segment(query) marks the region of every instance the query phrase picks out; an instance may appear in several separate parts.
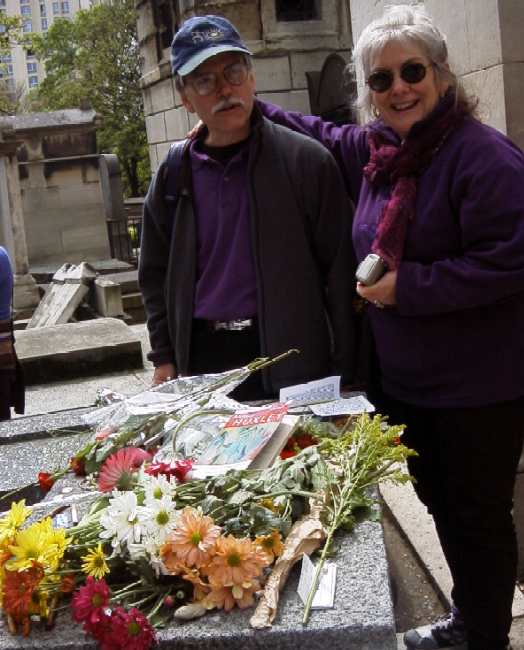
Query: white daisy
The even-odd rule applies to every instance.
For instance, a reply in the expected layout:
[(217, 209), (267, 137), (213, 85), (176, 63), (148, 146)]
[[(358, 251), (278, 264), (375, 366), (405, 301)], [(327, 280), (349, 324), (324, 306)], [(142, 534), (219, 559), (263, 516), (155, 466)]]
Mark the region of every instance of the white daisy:
[(137, 501), (137, 495), (132, 491), (119, 492), (115, 490), (107, 508), (101, 516), (100, 522), (104, 530), (100, 533), (100, 537), (104, 539), (111, 539), (112, 546), (115, 547), (123, 543), (127, 544), (140, 541), (142, 535), (143, 525), (139, 518), (141, 513)]
[(179, 515), (178, 511), (175, 509), (175, 505), (170, 496), (165, 496), (160, 499), (155, 499), (140, 509), (141, 511), (140, 517), (143, 523), (144, 529), (147, 536), (151, 536), (160, 544), (166, 541), (167, 537), (176, 527)]
[(157, 476), (153, 476), (143, 473), (140, 478), (140, 482), (144, 490), (145, 505), (149, 506), (167, 496), (171, 498), (176, 487), (176, 480), (171, 481), (165, 476), (161, 474)]

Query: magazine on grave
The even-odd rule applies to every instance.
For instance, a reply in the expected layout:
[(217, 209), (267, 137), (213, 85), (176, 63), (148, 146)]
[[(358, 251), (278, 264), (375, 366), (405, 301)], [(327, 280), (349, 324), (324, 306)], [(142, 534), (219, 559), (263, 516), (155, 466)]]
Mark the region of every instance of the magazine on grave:
[(190, 475), (193, 479), (223, 474), (231, 469), (261, 469), (271, 466), (276, 459), (297, 426), (300, 418), (296, 416), (288, 415), (288, 405), (276, 403), (259, 408), (247, 410), (243, 409), (236, 412), (229, 417), (216, 435), (204, 446), (200, 447), (198, 455), (194, 456), (194, 462)]

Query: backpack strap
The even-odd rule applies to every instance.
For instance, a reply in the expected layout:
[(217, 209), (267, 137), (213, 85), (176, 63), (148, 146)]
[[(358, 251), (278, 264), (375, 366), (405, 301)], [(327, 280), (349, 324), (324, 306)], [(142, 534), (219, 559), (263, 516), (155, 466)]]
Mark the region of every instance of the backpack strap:
[(186, 139), (181, 141), (171, 144), (167, 157), (167, 174), (165, 188), (165, 198), (174, 208), (180, 192), (180, 175), (184, 154), (190, 141)]

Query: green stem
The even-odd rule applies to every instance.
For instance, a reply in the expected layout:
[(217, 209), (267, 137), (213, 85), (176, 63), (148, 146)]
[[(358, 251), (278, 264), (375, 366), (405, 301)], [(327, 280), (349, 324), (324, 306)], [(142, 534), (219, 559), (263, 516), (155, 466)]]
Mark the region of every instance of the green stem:
[(315, 569), (311, 586), (308, 595), (305, 606), (302, 623), (303, 625), (307, 625), (313, 600), (316, 593), (320, 577), (327, 555), (331, 546), (334, 533), (336, 529), (332, 526), (328, 533), (324, 547), (321, 554), (320, 559)]
[(165, 598), (171, 593), (171, 588), (170, 588), (160, 596), (157, 602), (146, 616), (149, 621), (152, 617), (158, 612), (161, 607), (163, 603)]

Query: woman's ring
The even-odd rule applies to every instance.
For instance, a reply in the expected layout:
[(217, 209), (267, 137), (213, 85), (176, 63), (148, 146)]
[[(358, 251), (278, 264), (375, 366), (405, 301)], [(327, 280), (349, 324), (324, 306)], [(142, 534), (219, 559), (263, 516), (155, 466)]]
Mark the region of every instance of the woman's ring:
[(373, 303), (376, 308), (383, 309), (385, 306), (382, 302), (378, 300), (374, 300)]

